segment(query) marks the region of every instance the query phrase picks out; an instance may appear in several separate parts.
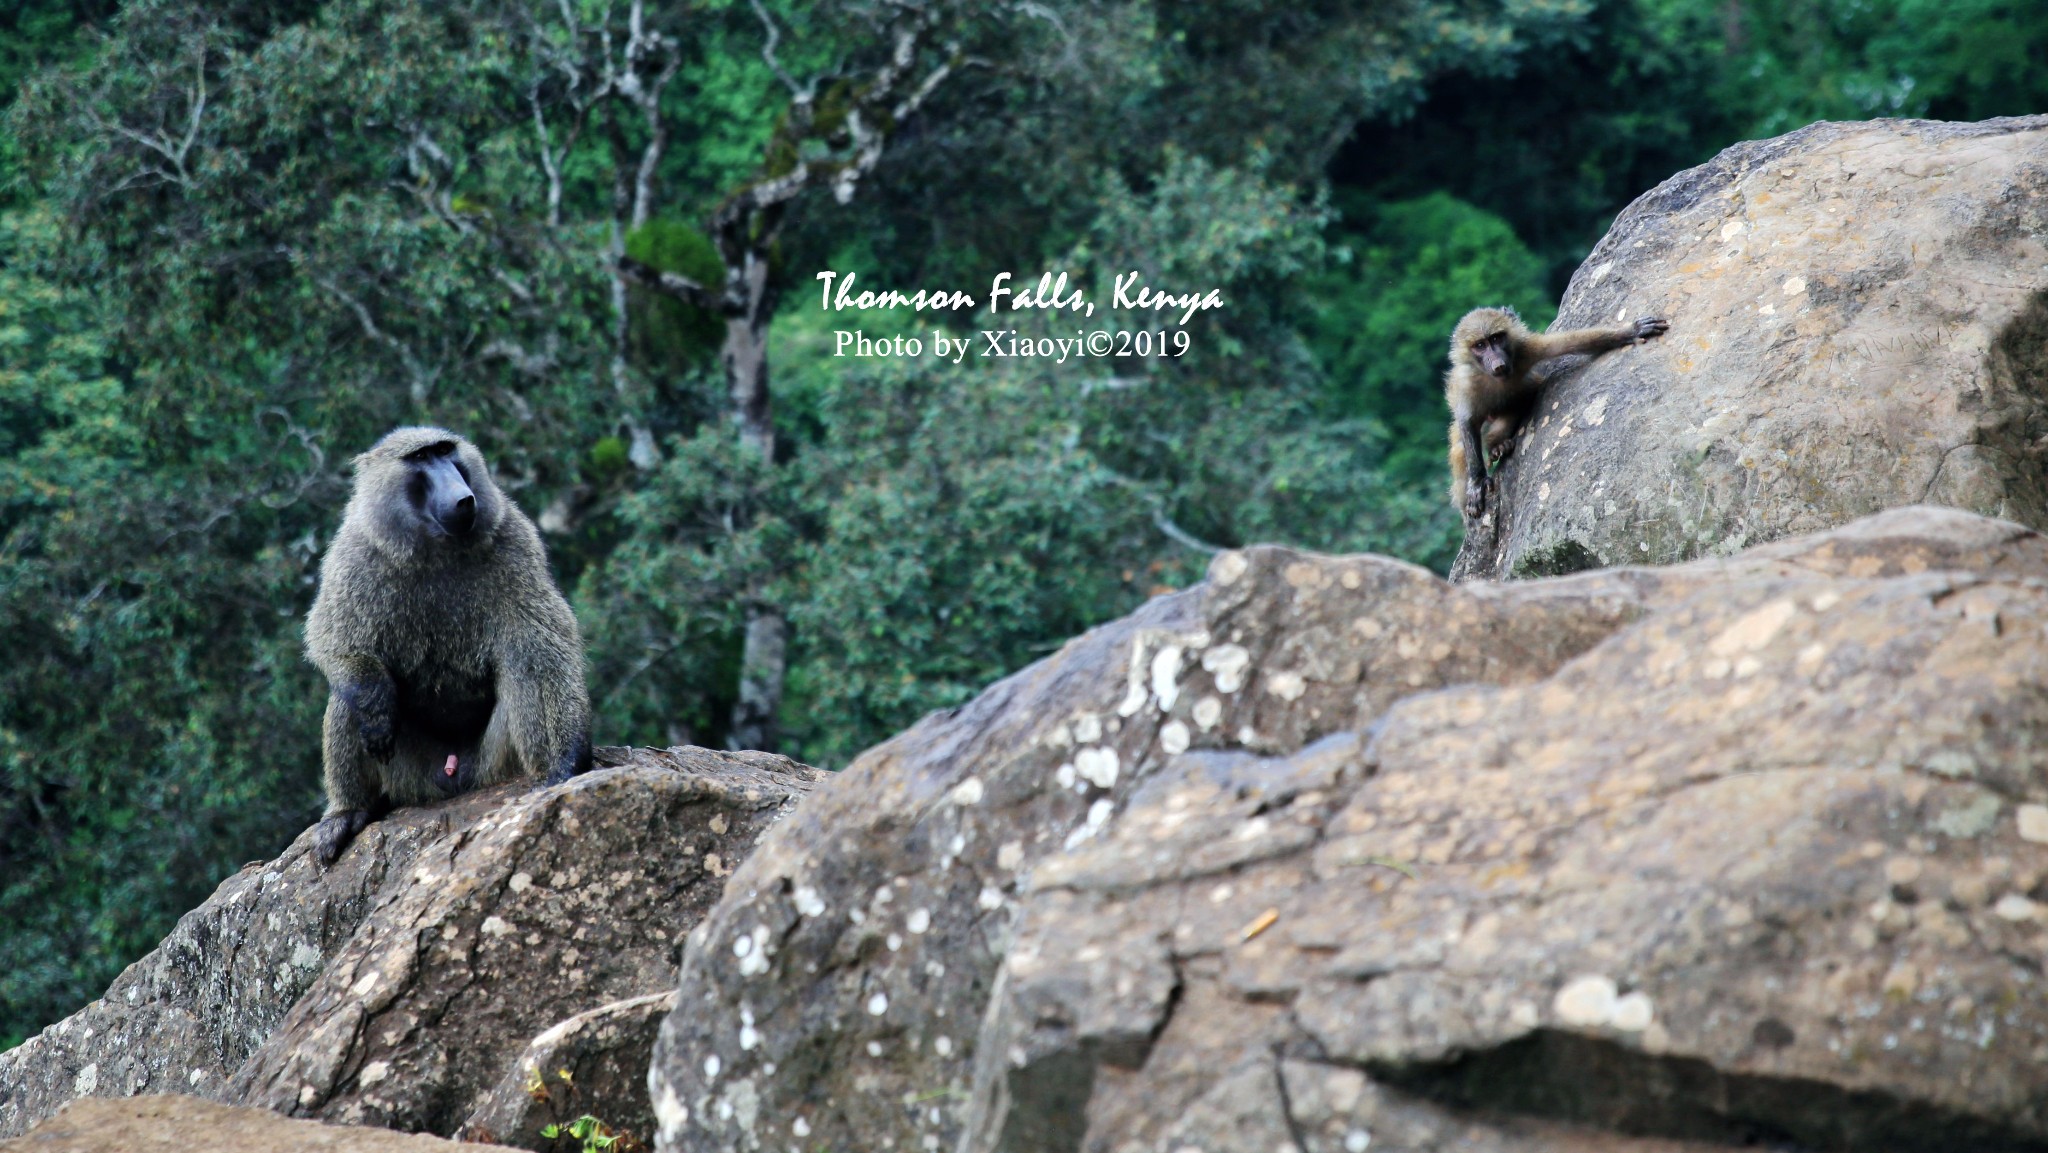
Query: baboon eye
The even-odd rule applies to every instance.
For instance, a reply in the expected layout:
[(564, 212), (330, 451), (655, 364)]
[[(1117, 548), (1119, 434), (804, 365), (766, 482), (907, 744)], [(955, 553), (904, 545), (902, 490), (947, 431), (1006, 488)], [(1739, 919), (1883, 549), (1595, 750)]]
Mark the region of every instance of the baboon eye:
[(404, 459), (409, 462), (420, 463), (442, 456), (448, 455), (456, 451), (456, 445), (450, 441), (441, 441), (424, 446), (406, 455)]

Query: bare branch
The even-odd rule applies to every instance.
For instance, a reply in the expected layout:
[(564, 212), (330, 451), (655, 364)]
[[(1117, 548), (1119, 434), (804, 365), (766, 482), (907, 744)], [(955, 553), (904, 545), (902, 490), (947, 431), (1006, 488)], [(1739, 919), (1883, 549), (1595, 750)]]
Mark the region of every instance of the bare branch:
[(762, 52), (763, 58), (771, 70), (790, 92), (794, 101), (801, 105), (809, 105), (814, 99), (816, 81), (810, 86), (802, 86), (782, 67), (775, 53), (780, 39), (779, 28), (760, 0), (752, 0), (752, 6), (766, 30), (767, 40)]
[(1225, 551), (1220, 547), (1203, 541), (1184, 530), (1167, 517), (1162, 509), (1154, 508), (1152, 515), (1153, 523), (1163, 534), (1178, 543), (1192, 550), (1212, 555)]
[(680, 274), (661, 270), (628, 256), (619, 256), (616, 261), (617, 270), (626, 281), (641, 288), (662, 293), (685, 303), (716, 311), (722, 311), (720, 298), (704, 285)]
[[(410, 395), (414, 402), (424, 404), (434, 384), (433, 374), (427, 371), (408, 345), (380, 328), (367, 307), (359, 299), (342, 288), (331, 279), (309, 271), (308, 275), (312, 281), (351, 310), (368, 338), (394, 351), (410, 376)], [(289, 249), (282, 249), (295, 263), (304, 263), (300, 255)]]

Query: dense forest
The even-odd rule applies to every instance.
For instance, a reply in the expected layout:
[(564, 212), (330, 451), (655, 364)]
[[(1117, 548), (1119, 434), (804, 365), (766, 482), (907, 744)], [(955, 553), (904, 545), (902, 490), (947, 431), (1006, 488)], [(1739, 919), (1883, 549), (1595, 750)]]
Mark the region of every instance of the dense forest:
[[(828, 0), (15, 0), (0, 28), (0, 637), (0, 1047), (88, 1001), (228, 872), (274, 853), (318, 815), (321, 679), (301, 655), (301, 622), (349, 485), (349, 458), (395, 424), (440, 423), (472, 437), (543, 532), (588, 641), (599, 742), (768, 746), (826, 767), (1201, 571), (1212, 550), (1258, 541), (1388, 553), (1443, 568), (1460, 528), (1442, 493), (1441, 341), (1465, 308), (1508, 302), (1540, 326), (1575, 265), (1627, 200), (1724, 146), (1825, 118), (1995, 116), (2048, 110), (2048, 6), (2017, 0), (1196, 0)], [(818, 271), (855, 272), (873, 286), (985, 290), (994, 272), (1063, 271), (1104, 302), (1116, 273), (1229, 301), (1190, 320), (1187, 355), (1075, 361), (835, 358), (831, 333), (993, 328), (988, 313), (824, 312)], [(1065, 319), (1017, 312), (1000, 325), (1063, 335)]]

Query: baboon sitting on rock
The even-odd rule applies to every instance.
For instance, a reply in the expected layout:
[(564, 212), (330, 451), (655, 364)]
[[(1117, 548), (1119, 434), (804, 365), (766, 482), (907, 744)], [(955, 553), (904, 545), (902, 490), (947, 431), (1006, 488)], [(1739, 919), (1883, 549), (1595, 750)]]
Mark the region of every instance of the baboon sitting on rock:
[(396, 429), (354, 460), (355, 482), (343, 521), (322, 562), (320, 589), (306, 623), (306, 652), (331, 683), (322, 737), (327, 807), (316, 838), (322, 864), (331, 864), (358, 832), (385, 811), (528, 775), (558, 783), (592, 766), (582, 644), (572, 612), (552, 581), (537, 528), (497, 489), (476, 446), (437, 427)]

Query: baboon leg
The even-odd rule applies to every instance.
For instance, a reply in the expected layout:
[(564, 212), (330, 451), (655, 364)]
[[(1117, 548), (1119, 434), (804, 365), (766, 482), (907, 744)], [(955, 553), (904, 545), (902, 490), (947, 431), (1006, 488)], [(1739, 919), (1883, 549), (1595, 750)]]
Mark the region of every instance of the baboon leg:
[(388, 672), (375, 659), (359, 656), (346, 659), (342, 677), (333, 683), (333, 695), (345, 703), (360, 732), (363, 750), (380, 762), (389, 762), (396, 749), (396, 686)]
[(323, 726), (323, 756), (328, 809), (316, 829), (316, 851), (323, 866), (332, 864), (352, 840), (369, 822), (380, 791), (358, 718), (338, 692), (330, 695)]

